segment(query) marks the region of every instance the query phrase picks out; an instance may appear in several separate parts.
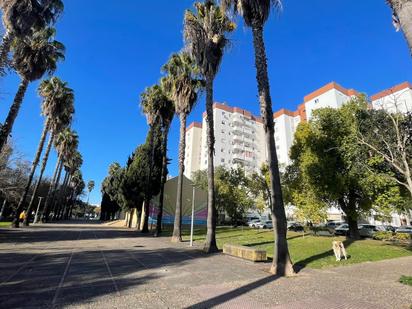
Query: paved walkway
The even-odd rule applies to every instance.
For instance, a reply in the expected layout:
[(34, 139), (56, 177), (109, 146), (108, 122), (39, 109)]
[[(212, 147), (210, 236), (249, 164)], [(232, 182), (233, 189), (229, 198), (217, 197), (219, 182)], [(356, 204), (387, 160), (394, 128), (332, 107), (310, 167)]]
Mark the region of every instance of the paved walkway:
[(0, 230), (0, 308), (212, 308), (361, 308), (402, 308), (409, 309), (412, 304), (412, 288), (396, 282), (401, 275), (412, 275), (412, 257), (323, 270), (304, 269), (297, 277), (277, 279), (267, 273), (269, 265), (251, 263), (219, 254), (207, 256), (195, 249), (189, 249), (186, 243), (175, 247), (165, 238), (142, 237), (135, 232), (96, 225), (49, 225), (18, 230)]

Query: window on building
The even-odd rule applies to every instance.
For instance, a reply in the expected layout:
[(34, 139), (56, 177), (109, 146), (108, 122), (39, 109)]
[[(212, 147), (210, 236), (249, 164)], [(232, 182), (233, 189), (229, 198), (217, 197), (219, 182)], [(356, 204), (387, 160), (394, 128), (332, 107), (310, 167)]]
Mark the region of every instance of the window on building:
[(319, 103), (319, 99), (315, 99), (315, 103)]
[(224, 125), (225, 125), (225, 121), (223, 119), (221, 123)]
[(224, 149), (222, 147), (221, 150), (222, 154), (224, 151)]
[(222, 129), (221, 132), (223, 134), (226, 132)]
[(221, 159), (221, 163), (225, 163), (225, 159)]

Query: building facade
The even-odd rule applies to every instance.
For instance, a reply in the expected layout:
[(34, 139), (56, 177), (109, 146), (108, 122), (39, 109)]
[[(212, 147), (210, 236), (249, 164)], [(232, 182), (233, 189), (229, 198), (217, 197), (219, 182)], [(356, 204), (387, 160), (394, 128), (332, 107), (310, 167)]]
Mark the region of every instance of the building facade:
[[(214, 161), (215, 167), (222, 166), (229, 168), (241, 166), (249, 173), (258, 172), (262, 164), (266, 163), (268, 158), (264, 135), (262, 119), (243, 109), (216, 102), (213, 107), (215, 139), (215, 154)], [(293, 143), (295, 131), (300, 122), (309, 120), (313, 116), (313, 111), (319, 108), (328, 107), (338, 108), (351, 99), (357, 92), (351, 89), (345, 89), (334, 81), (306, 96), (303, 103), (299, 105), (296, 111), (282, 109), (274, 114), (275, 132), (275, 137), (278, 159), (281, 169), (290, 164), (289, 152)], [(207, 156), (206, 123), (206, 113), (203, 113), (202, 123), (193, 123), (187, 128), (186, 135), (187, 142), (185, 164), (185, 176), (191, 178), (194, 171), (207, 169), (208, 160)]]

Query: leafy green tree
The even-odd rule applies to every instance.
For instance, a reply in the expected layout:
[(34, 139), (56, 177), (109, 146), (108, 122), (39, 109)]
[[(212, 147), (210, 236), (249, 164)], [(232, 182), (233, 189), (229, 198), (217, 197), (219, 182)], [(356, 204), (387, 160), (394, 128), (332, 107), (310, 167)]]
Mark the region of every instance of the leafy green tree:
[(269, 161), (270, 188), (272, 204), (272, 218), (274, 225), (275, 242), (273, 263), (270, 271), (279, 275), (289, 275), (294, 273), (293, 266), (290, 257), (287, 241), (287, 223), (282, 192), (278, 159), (277, 160), (276, 145), (274, 135), (275, 131), (274, 127), (272, 102), (268, 75), (267, 60), (264, 38), (264, 26), (269, 18), (271, 9), (274, 8), (280, 10), (282, 6), (282, 0), (221, 0), (223, 8), (226, 10), (232, 11), (242, 16), (246, 26), (252, 29), (253, 39), (253, 44), (255, 52), (255, 64), (257, 72), (257, 80), (261, 114), (264, 124), (265, 138)]
[[(216, 168), (214, 173), (215, 181), (216, 208), (218, 213), (223, 214), (227, 214), (235, 227), (244, 218), (246, 211), (253, 207), (254, 202), (250, 194), (250, 184), (249, 179), (245, 174), (244, 170), (240, 168), (236, 169), (226, 169), (220, 166), (221, 167)], [(207, 191), (208, 182), (206, 169), (203, 171), (196, 171), (193, 175), (193, 179), (195, 186)]]
[[(383, 178), (381, 174), (374, 172), (371, 168), (371, 161), (370, 151), (357, 142), (357, 134), (358, 124), (357, 115), (367, 109), (367, 103), (364, 97), (358, 97), (339, 109), (325, 108), (316, 111), (311, 122), (300, 124), (295, 135), (295, 141), (290, 153), (293, 163), (291, 169), (295, 171), (286, 178), (292, 177), (292, 186), (288, 188), (292, 193), (293, 202), (303, 204), (303, 209), (313, 205), (318, 200), (324, 201), (319, 206), (322, 210), (324, 203), (337, 206), (345, 213), (349, 227), (350, 238), (359, 239), (357, 224), (359, 217), (363, 214), (367, 214), (384, 199), (389, 202), (393, 198), (388, 195), (394, 184)], [(310, 197), (302, 201), (302, 193)]]
[(157, 85), (147, 88), (142, 94), (140, 104), (146, 116), (149, 127), (148, 141), (148, 145), (150, 149), (149, 164), (149, 171), (147, 176), (144, 205), (145, 209), (145, 216), (142, 231), (144, 233), (149, 233), (148, 225), (151, 196), (150, 191), (150, 185), (149, 179), (151, 179), (154, 166), (159, 162), (163, 163), (163, 160), (155, 161), (155, 142), (157, 142), (155, 134), (161, 130), (161, 116), (162, 110), (164, 111), (170, 103), (169, 100), (164, 92), (162, 87)]
[(55, 23), (57, 19), (63, 11), (64, 7), (62, 0), (0, 0), (0, 8), (2, 11), (2, 18), (5, 31), (0, 49), (0, 70), (3, 70), (8, 61), (7, 57), (14, 39), (18, 37), (23, 37), (32, 35), (33, 31), (39, 30)]
[[(162, 80), (162, 86), (166, 93), (174, 103), (176, 112), (180, 121), (179, 159), (179, 167), (176, 208), (173, 233), (172, 236), (172, 242), (181, 242), (182, 202), (182, 194), (183, 182), (186, 139), (186, 127), (187, 117), (191, 112), (198, 99), (198, 94), (203, 86), (203, 81), (199, 79), (199, 71), (190, 55), (184, 51), (180, 53), (172, 55), (167, 64), (163, 66), (162, 71), (167, 74)], [(160, 199), (162, 204), (162, 197)]]
[(52, 74), (56, 69), (58, 61), (64, 58), (64, 46), (52, 38), (55, 36), (55, 30), (51, 28), (47, 28), (36, 32), (32, 35), (21, 38), (16, 38), (13, 42), (12, 48), (14, 52), (13, 59), (13, 65), (21, 78), (21, 82), (17, 93), (11, 106), (7, 117), (0, 130), (0, 151), (2, 150), (7, 141), (8, 137), (11, 133), (14, 122), (18, 114), (29, 83), (41, 78), (46, 73)]
[(393, 18), (395, 26), (398, 30), (402, 29), (406, 40), (409, 46), (410, 52), (412, 54), (412, 0), (385, 0), (391, 8), (393, 12)]
[(225, 35), (234, 30), (236, 26), (226, 15), (224, 11), (213, 0), (207, 0), (203, 3), (199, 2), (195, 3), (196, 13), (189, 10), (185, 11), (184, 24), (184, 36), (187, 46), (187, 50), (196, 64), (205, 82), (206, 92), (206, 108), (208, 159), (208, 204), (207, 233), (204, 247), (204, 251), (208, 253), (217, 252), (217, 248), (215, 232), (216, 228), (215, 192), (214, 177), (214, 147), (215, 143), (213, 111), (213, 86), (214, 80), (218, 72), (228, 40)]
[(358, 120), (358, 129), (357, 142), (366, 147), (373, 155), (377, 159), (379, 164), (374, 164), (374, 171), (380, 170), (386, 173), (387, 177), (396, 182), (407, 190), (412, 198), (412, 125), (412, 114), (389, 113), (383, 110), (360, 110), (357, 116)]
[[(140, 217), (142, 212), (142, 205), (143, 201), (147, 200), (149, 201), (160, 192), (161, 177), (162, 169), (162, 133), (159, 124), (153, 127), (149, 132), (145, 144), (138, 146), (136, 150), (128, 161), (121, 187), (121, 193), (124, 199), (124, 207), (128, 209), (137, 208), (138, 213), (138, 217)], [(145, 214), (146, 218), (145, 221), (148, 222), (149, 210)], [(154, 149), (150, 146), (150, 142), (153, 138)], [(151, 163), (155, 161), (155, 165)]]

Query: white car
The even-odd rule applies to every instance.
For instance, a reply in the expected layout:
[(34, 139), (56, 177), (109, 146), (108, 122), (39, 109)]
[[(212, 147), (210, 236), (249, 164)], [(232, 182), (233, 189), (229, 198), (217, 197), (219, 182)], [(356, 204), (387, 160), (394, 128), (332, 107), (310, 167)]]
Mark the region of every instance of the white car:
[(259, 219), (256, 219), (252, 220), (248, 222), (248, 226), (251, 228), (256, 228), (257, 226), (260, 222), (260, 221)]
[(412, 234), (412, 226), (403, 226), (399, 227), (397, 230), (396, 228), (396, 233), (403, 233)]
[(273, 228), (273, 224), (271, 220), (267, 220), (265, 221), (260, 221), (257, 225), (258, 228), (263, 229), (271, 229)]

